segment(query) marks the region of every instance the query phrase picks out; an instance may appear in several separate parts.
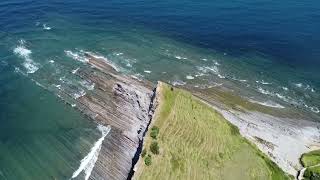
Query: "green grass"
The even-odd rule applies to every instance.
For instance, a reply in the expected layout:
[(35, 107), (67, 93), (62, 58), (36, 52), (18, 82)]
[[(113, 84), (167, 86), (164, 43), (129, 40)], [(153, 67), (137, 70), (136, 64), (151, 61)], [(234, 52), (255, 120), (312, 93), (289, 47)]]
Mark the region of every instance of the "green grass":
[(155, 140), (156, 140), (159, 133), (159, 128), (155, 126), (151, 128), (150, 136)]
[[(252, 144), (250, 143), (240, 135), (238, 129), (227, 121), (217, 112), (186, 91), (175, 88), (173, 90), (168, 84), (160, 83), (159, 87), (160, 97), (160, 102), (153, 120), (153, 125), (159, 128), (157, 142), (160, 148), (158, 155), (152, 155), (152, 164), (148, 166), (141, 164), (135, 178), (138, 179), (222, 179), (228, 180), (237, 179), (257, 179), (261, 180), (268, 179), (280, 180), (289, 178), (278, 166), (271, 161)], [(144, 143), (144, 147), (149, 147), (155, 141), (150, 136), (149, 131)]]
[(307, 180), (319, 180), (320, 178), (320, 166), (315, 167), (307, 168), (304, 174), (304, 179)]
[(317, 151), (312, 151), (308, 153), (302, 155), (301, 161), (304, 167), (314, 166), (315, 165), (320, 164), (320, 150), (315, 150)]
[(304, 174), (305, 179), (308, 180), (320, 179), (320, 150), (315, 150), (317, 151), (312, 151), (308, 153), (302, 155), (301, 160), (302, 163), (304, 167), (307, 167), (307, 169)]

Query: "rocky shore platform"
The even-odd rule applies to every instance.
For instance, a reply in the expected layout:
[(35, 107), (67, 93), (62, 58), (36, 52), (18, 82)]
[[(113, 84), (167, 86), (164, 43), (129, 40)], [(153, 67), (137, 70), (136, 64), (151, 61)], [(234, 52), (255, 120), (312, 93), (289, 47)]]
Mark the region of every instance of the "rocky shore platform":
[(110, 131), (103, 141), (99, 154), (89, 178), (93, 180), (104, 179), (118, 179), (120, 180), (127, 179), (128, 175), (132, 169), (135, 155), (142, 140), (143, 135), (146, 130), (152, 116), (153, 110), (152, 106), (154, 95), (152, 84), (148, 82), (142, 82), (125, 75), (120, 75), (114, 67), (110, 64), (106, 58), (95, 56), (86, 52), (87, 65), (92, 67), (78, 69), (75, 74), (85, 80), (94, 84), (94, 90), (77, 98), (75, 106), (86, 115), (96, 122), (101, 125), (111, 127)]

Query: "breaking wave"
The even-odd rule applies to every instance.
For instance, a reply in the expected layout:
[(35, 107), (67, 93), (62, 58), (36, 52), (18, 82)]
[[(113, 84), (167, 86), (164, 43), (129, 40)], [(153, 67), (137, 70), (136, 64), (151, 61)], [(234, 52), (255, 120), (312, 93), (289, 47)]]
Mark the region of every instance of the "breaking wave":
[(84, 53), (86, 53), (82, 50), (81, 50), (78, 52), (73, 52), (69, 50), (65, 50), (65, 54), (69, 57), (73, 59), (81, 62), (86, 63), (89, 61), (85, 56)]
[(96, 83), (90, 82), (87, 80), (83, 80), (79, 82), (81, 83), (80, 84), (88, 90), (94, 90), (95, 84)]
[(98, 55), (94, 53), (90, 52), (84, 52), (86, 53), (93, 57), (97, 59), (102, 59), (107, 62), (107, 64), (111, 66), (112, 68), (118, 72), (120, 72), (120, 68), (118, 67), (106, 57), (104, 56)]
[(43, 24), (43, 29), (46, 30), (51, 30), (52, 28), (46, 24)]
[(273, 83), (271, 83), (267, 82), (263, 80), (259, 81), (261, 80), (257, 80), (256, 83), (265, 85), (269, 85)]
[(197, 67), (197, 68), (201, 73), (206, 74), (211, 73), (218, 76), (220, 79), (225, 79), (226, 77), (220, 73), (220, 71), (217, 65), (212, 66), (210, 67), (211, 66)]
[(81, 68), (77, 68), (71, 71), (73, 75), (74, 74), (78, 72), (77, 71)]
[(258, 104), (269, 107), (278, 108), (282, 109), (285, 108), (285, 107), (279, 104), (275, 103), (271, 101), (262, 102), (249, 99), (250, 102)]
[(21, 58), (25, 59), (22, 65), (26, 68), (28, 74), (29, 73), (34, 73), (39, 69), (38, 64), (33, 61), (31, 57), (32, 51), (26, 48), (24, 44), (25, 44), (25, 41), (20, 39), (19, 44), (13, 51), (14, 53), (15, 54)]
[(73, 179), (77, 177), (83, 170), (85, 174), (85, 180), (88, 180), (90, 176), (96, 162), (98, 158), (102, 145), (103, 141), (108, 134), (110, 132), (111, 128), (110, 126), (106, 127), (102, 125), (98, 125), (98, 130), (100, 131), (102, 135), (100, 139), (98, 139), (98, 140), (91, 149), (91, 151), (82, 159), (79, 167), (73, 174), (71, 179)]
[(176, 54), (175, 58), (180, 60), (184, 60), (188, 59), (188, 58), (177, 55)]
[(294, 86), (297, 88), (308, 91), (312, 92), (312, 93), (316, 92), (314, 88), (310, 85), (308, 84), (298, 83), (294, 83)]
[(174, 86), (181, 86), (186, 85), (186, 82), (179, 80), (176, 80), (168, 82), (170, 83)]
[(144, 78), (144, 76), (138, 73), (137, 74), (131, 75), (131, 77), (139, 81), (142, 81)]
[(190, 75), (187, 75), (186, 78), (187, 79), (191, 80), (195, 78), (194, 77)]
[(86, 95), (86, 93), (82, 88), (80, 91), (73, 94), (74, 99), (78, 99), (79, 98)]
[(66, 50), (64, 51), (67, 56), (73, 59), (84, 63), (88, 63), (89, 61), (89, 60), (85, 54), (89, 54), (91, 56), (97, 59), (101, 59), (107, 62), (112, 68), (118, 72), (120, 72), (120, 69), (112, 62), (107, 58), (103, 56), (99, 55), (96, 54), (91, 52), (80, 50), (76, 52), (70, 51), (71, 50)]
[(281, 100), (290, 104), (295, 105), (299, 107), (304, 107), (315, 113), (320, 113), (320, 111), (317, 107), (313, 106), (310, 106), (305, 103), (302, 99), (298, 100), (298, 101), (296, 100), (291, 97), (285, 96), (277, 92), (272, 92), (267, 90), (260, 87), (258, 87), (258, 91), (263, 94), (273, 96), (271, 97), (275, 97)]

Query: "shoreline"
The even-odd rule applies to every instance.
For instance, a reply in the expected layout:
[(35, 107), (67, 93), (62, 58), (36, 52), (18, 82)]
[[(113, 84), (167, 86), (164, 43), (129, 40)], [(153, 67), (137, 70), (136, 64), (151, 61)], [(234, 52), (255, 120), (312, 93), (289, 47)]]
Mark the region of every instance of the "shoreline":
[[(222, 108), (215, 103), (224, 103), (217, 100), (213, 103), (202, 97), (196, 95), (200, 100), (218, 112), (229, 122), (237, 127), (241, 135), (252, 143), (256, 145), (258, 149), (264, 153), (268, 157), (279, 166), (282, 170), (298, 179), (299, 174), (303, 167), (300, 162), (301, 155), (315, 149), (320, 149), (320, 123), (301, 119), (286, 118), (255, 111), (240, 111), (229, 108)], [(136, 170), (135, 174), (137, 175), (142, 172), (141, 163), (144, 163), (141, 155), (134, 169)], [(154, 119), (151, 119), (150, 126), (154, 123)]]
[[(95, 93), (86, 94), (76, 99), (77, 108), (92, 119), (105, 125), (111, 125), (111, 137), (107, 136), (105, 140), (102, 144), (102, 148), (97, 163), (93, 170), (93, 176), (98, 177), (120, 177), (111, 170), (106, 171), (101, 168), (105, 165), (104, 159), (109, 162), (115, 161), (110, 157), (118, 150), (129, 153), (132, 158), (118, 159), (118, 167), (123, 172), (120, 176), (130, 179), (141, 162), (139, 156), (142, 148), (140, 144), (143, 144), (143, 139), (154, 119), (150, 115), (150, 105), (152, 105), (154, 100), (157, 101), (157, 92), (151, 92), (152, 83), (145, 81), (141, 82), (121, 74), (109, 64), (107, 60), (100, 57), (96, 57), (89, 53), (85, 53), (88, 60), (87, 64), (91, 65), (95, 73), (86, 71), (85, 69), (80, 69), (75, 73), (83, 79), (88, 79), (96, 84)], [(247, 110), (246, 106), (242, 108), (243, 102), (232, 104), (220, 94), (216, 96), (204, 93), (204, 91), (197, 91), (183, 86), (178, 88), (186, 89), (205, 103), (224, 116), (224, 118), (234, 125), (239, 128), (241, 135), (253, 143), (274, 162), (286, 172), (297, 177), (298, 172), (302, 169), (299, 159), (302, 154), (315, 149), (320, 148), (320, 123), (304, 120), (282, 117), (274, 115), (278, 112), (283, 112), (278, 109), (274, 114), (269, 114), (270, 108), (267, 112), (254, 109)], [(119, 115), (128, 118), (125, 112), (129, 110), (138, 119), (134, 120), (141, 125), (139, 126), (127, 123), (133, 121), (128, 119), (117, 122), (114, 119), (120, 118), (113, 115), (114, 105), (122, 108), (118, 110)], [(118, 144), (114, 147), (115, 143), (126, 142), (125, 136), (134, 141), (126, 144)], [(115, 101), (108, 105), (104, 104), (109, 100)], [(106, 152), (106, 149), (111, 150), (115, 152)], [(126, 107), (122, 107), (121, 103), (125, 103)], [(250, 106), (257, 107), (262, 105), (251, 105)], [(95, 174), (95, 169), (100, 172)], [(107, 115), (112, 115), (112, 117), (107, 117)]]
[[(147, 160), (143, 157), (146, 155), (141, 155), (138, 162), (134, 168), (135, 172), (135, 173), (132, 179), (139, 179), (140, 177), (144, 177), (149, 176), (147, 177), (151, 178), (149, 172), (148, 174), (149, 171), (156, 172), (157, 172), (170, 171), (170, 174), (172, 173), (175, 174), (175, 170), (171, 172), (170, 170), (170, 162), (168, 162), (168, 151), (161, 150), (161, 146), (166, 146), (162, 148), (168, 148), (168, 144), (166, 144), (166, 141), (173, 142), (169, 139), (176, 139), (173, 137), (167, 137), (166, 133), (168, 132), (164, 132), (163, 136), (166, 136), (166, 140), (162, 139), (165, 137), (159, 137), (160, 139), (159, 140), (155, 139), (151, 139), (150, 132), (147, 132), (148, 136), (147, 136), (143, 138), (147, 138), (143, 140), (146, 142), (143, 144), (143, 148), (145, 151), (149, 151), (150, 149), (149, 150), (150, 143), (155, 141), (159, 141), (160, 145), (160, 155), (152, 155), (154, 160), (153, 160), (152, 164), (155, 163), (157, 164), (155, 166), (151, 165), (149, 170), (149, 165), (145, 165), (145, 160)], [(151, 121), (149, 127), (150, 125), (150, 127), (154, 125), (160, 128), (160, 132), (162, 128), (162, 125), (165, 129), (162, 130), (166, 130), (166, 128), (173, 129), (171, 128), (173, 127), (169, 128), (168, 124), (164, 123), (163, 118), (161, 121), (161, 114), (159, 114), (161, 110), (160, 107), (155, 110), (154, 117)], [(220, 117), (224, 118), (224, 121), (229, 123), (231, 127), (237, 127), (237, 125), (232, 122), (224, 116), (224, 114), (220, 111), (219, 111), (213, 106), (207, 102), (193, 95), (193, 97), (204, 104), (208, 106), (208, 108), (217, 113)], [(248, 137), (243, 135), (242, 133), (238, 134), (239, 136), (243, 137), (244, 140), (245, 138), (247, 143), (251, 144), (250, 146), (257, 150), (257, 152), (261, 153), (266, 158), (270, 161), (274, 161), (273, 159), (269, 159), (269, 155), (263, 151), (258, 150), (262, 150), (256, 146), (252, 142)], [(161, 108), (165, 108), (161, 102), (163, 102), (165, 96), (162, 95), (158, 97), (157, 96), (158, 104), (162, 104)], [(158, 167), (159, 164), (163, 165), (163, 161), (167, 161), (166, 166), (160, 167)], [(181, 91), (188, 92), (180, 88), (178, 88), (173, 91)], [(161, 81), (160, 83), (160, 87), (158, 83), (158, 85), (157, 90), (161, 91)], [(228, 135), (219, 133), (221, 137), (226, 136), (228, 137)], [(155, 170), (155, 168), (163, 168), (166, 170)], [(180, 127), (175, 127), (179, 129), (186, 126), (182, 125), (178, 126)], [(169, 124), (177, 126), (176, 124), (171, 121), (170, 122)], [(191, 137), (186, 138), (188, 139), (192, 139), (197, 137), (193, 136)], [(275, 163), (277, 168), (279, 168), (280, 167), (278, 163)], [(216, 137), (215, 132), (212, 132), (214, 137)], [(181, 134), (176, 131), (175, 130), (176, 133), (172, 133), (174, 134)], [(170, 153), (172, 157), (171, 150), (176, 151), (172, 149), (171, 148), (169, 155)], [(145, 172), (149, 175), (143, 175), (144, 173)], [(287, 176), (291, 175), (288, 172)], [(180, 116), (177, 114), (172, 116), (177, 116), (175, 115)], [(170, 133), (169, 132), (167, 133), (172, 134), (170, 130)], [(161, 159), (163, 158), (167, 159), (165, 160)], [(188, 168), (192, 168), (192, 165), (191, 167), (189, 166)], [(194, 171), (189, 172), (189, 173), (193, 172), (194, 174)], [(180, 142), (183, 144), (183, 141)], [(197, 121), (198, 119), (196, 115)], [(189, 144), (190, 142), (186, 143)], [(198, 165), (193, 164), (196, 166)], [(243, 173), (242, 171), (240, 174)], [(157, 95), (159, 94), (158, 92)], [(193, 103), (192, 106), (193, 108)], [(240, 132), (240, 127), (239, 130)]]
[(234, 125), (239, 128), (240, 134), (258, 147), (258, 148), (287, 173), (297, 177), (300, 171), (303, 167), (300, 162), (300, 159), (303, 154), (313, 150), (320, 149), (320, 123), (304, 120), (277, 117), (259, 112), (248, 111), (244, 112), (229, 109), (225, 110), (202, 99), (203, 102), (209, 105), (223, 115), (225, 119)]

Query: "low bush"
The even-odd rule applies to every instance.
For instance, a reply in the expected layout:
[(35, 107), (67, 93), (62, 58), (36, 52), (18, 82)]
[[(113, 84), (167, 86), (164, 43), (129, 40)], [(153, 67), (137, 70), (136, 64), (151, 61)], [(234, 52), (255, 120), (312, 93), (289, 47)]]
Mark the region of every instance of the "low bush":
[(152, 164), (152, 160), (151, 155), (148, 154), (145, 158), (144, 160), (145, 164), (145, 165), (150, 166)]
[(142, 157), (146, 157), (144, 156), (148, 153), (147, 152), (144, 148), (141, 154)]
[(153, 127), (152, 127), (150, 135), (153, 139), (157, 139), (157, 137), (159, 133), (159, 128), (155, 126)]
[(150, 151), (154, 154), (159, 154), (159, 146), (157, 142), (155, 141), (151, 143), (150, 147)]

